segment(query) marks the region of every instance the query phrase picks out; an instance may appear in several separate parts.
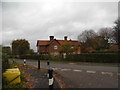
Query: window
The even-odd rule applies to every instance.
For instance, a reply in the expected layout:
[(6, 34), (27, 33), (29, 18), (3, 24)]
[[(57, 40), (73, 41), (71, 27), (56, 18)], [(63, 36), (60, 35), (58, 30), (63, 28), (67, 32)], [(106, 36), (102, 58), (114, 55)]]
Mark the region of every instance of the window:
[(55, 44), (54, 49), (58, 49), (58, 45), (57, 47)]
[(54, 56), (58, 56), (59, 54), (60, 53), (56, 52), (55, 51)]

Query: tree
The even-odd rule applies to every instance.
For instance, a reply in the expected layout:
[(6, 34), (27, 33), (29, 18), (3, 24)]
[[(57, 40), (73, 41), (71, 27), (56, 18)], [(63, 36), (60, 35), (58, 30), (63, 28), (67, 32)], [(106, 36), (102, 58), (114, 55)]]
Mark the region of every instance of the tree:
[(101, 36), (103, 38), (107, 41), (109, 42), (107, 43), (113, 43), (114, 42), (113, 37), (113, 28), (109, 27), (105, 27), (107, 28), (101, 28), (98, 33), (100, 37)]
[(114, 28), (113, 35), (114, 39), (116, 43), (116, 44), (120, 45), (120, 17), (114, 22), (115, 24), (116, 25), (112, 28)]
[(22, 55), (26, 54), (29, 49), (30, 49), (30, 45), (28, 41), (24, 39), (22, 39), (18, 40), (20, 39), (12, 41), (12, 53), (15, 55)]
[(64, 53), (68, 54), (66, 55), (71, 54), (77, 50), (78, 50), (78, 47), (77, 46), (73, 46), (68, 42), (65, 43), (61, 45), (61, 50), (59, 50), (63, 53)]
[[(78, 37), (78, 39), (81, 43), (82, 41), (82, 45), (81, 49), (82, 47), (82, 52), (87, 52), (86, 49), (87, 48), (92, 48), (96, 50), (103, 49), (109, 48), (108, 47), (108, 43), (109, 35), (107, 30), (109, 29), (102, 28), (99, 32), (100, 33), (97, 33), (92, 30), (86, 30), (81, 33)], [(102, 32), (103, 31), (105, 32)]]
[(33, 49), (29, 49), (31, 50), (27, 50), (26, 53), (30, 55), (36, 54), (35, 53)]
[(80, 34), (78, 36), (78, 42), (79, 40), (82, 44), (82, 48), (81, 46), (82, 52), (86, 52), (85, 49), (89, 47), (92, 47), (93, 45), (93, 38), (97, 36), (98, 36), (96, 32), (93, 30), (86, 30), (84, 31)]
[(3, 46), (2, 49), (2, 53), (6, 53), (8, 55), (12, 54), (11, 53), (11, 48), (8, 46)]
[(93, 38), (92, 41), (92, 48), (97, 49), (95, 50), (106, 49), (109, 47), (108, 40), (105, 40), (105, 38), (101, 36), (97, 36)]
[(84, 42), (84, 43), (90, 40), (96, 36), (97, 36), (97, 33), (93, 30), (86, 30), (84, 31), (80, 34), (78, 35), (78, 39), (80, 42)]

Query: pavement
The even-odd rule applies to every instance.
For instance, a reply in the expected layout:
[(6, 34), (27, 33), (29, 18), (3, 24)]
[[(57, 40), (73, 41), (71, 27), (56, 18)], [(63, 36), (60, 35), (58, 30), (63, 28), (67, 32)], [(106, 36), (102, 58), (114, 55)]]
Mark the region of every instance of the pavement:
[[(36, 89), (45, 88), (49, 88), (49, 84), (48, 86), (49, 82), (49, 79), (47, 77), (47, 70), (45, 69), (40, 69), (40, 70), (35, 67), (26, 65), (27, 66), (22, 65), (18, 65), (19, 68), (22, 73), (24, 73), (24, 74), (26, 78), (26, 83), (25, 81), (27, 88)], [(60, 88), (58, 83), (57, 83), (55, 79), (54, 78), (54, 83), (53, 88)]]
[[(68, 88), (118, 88), (120, 86), (118, 82), (119, 76), (120, 78), (120, 73), (118, 71), (119, 67), (115, 66), (98, 65), (81, 65), (80, 63), (80, 65), (73, 63), (64, 63), (54, 62), (50, 62), (51, 69), (52, 67), (55, 73), (56, 71), (56, 75), (60, 77), (58, 81), (60, 82), (58, 83), (66, 83), (64, 84), (69, 85)], [(37, 61), (28, 61), (27, 59), (27, 65), (29, 65), (33, 66), (38, 67), (37, 65), (38, 65)], [(41, 64), (40, 64), (42, 68), (47, 68), (47, 61), (41, 61)], [(17, 62), (22, 63), (23, 63), (23, 60), (16, 60)]]

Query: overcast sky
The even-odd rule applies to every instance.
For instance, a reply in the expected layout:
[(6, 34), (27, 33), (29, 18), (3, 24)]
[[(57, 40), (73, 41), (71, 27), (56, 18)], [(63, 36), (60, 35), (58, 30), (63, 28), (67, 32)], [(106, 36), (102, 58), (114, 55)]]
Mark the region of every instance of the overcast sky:
[(2, 12), (2, 41), (3, 40), (2, 44), (5, 45), (10, 45), (12, 41), (12, 40), (21, 39), (25, 39), (29, 41), (31, 45), (31, 48), (35, 50), (36, 48), (37, 39), (38, 40), (49, 40), (49, 36), (52, 35), (54, 35), (56, 39), (61, 39), (61, 41), (66, 34), (68, 37), (68, 39), (77, 40), (77, 36), (83, 31), (87, 29), (92, 29), (96, 31), (103, 27), (111, 27), (114, 25), (114, 21), (117, 19), (118, 15), (118, 2), (81, 2), (67, 1), (53, 0), (49, 1), (46, 0), (39, 2), (2, 2), (2, 11), (0, 9), (0, 12)]

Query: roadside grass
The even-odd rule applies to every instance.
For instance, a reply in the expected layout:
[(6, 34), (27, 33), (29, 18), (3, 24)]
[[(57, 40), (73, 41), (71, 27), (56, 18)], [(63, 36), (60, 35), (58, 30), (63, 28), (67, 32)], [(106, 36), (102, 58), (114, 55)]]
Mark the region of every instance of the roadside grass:
[[(6, 82), (4, 78), (2, 78), (2, 84), (3, 82), (2, 87), (4, 89), (9, 89), (16, 90), (16, 88), (20, 90), (24, 88), (26, 88), (25, 81), (26, 80), (24, 74), (22, 72), (20, 75), (21, 82), (17, 84), (8, 84), (7, 80)], [(10, 68), (14, 68), (17, 67), (17, 63), (15, 62), (10, 64)]]
[(11, 85), (13, 84), (7, 84), (3, 86), (3, 89), (9, 89), (7, 88), (14, 90), (16, 90), (17, 87), (19, 89), (26, 88), (24, 84), (23, 86), (23, 83), (19, 83), (21, 84)]

